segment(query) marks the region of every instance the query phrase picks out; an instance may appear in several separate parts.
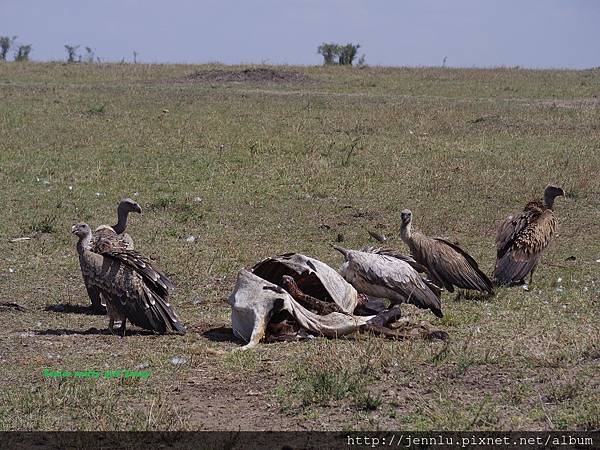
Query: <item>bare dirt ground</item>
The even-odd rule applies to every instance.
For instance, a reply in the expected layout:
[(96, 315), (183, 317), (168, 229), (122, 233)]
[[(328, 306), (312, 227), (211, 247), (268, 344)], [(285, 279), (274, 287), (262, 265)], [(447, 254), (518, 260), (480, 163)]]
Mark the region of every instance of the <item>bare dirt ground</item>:
[(285, 84), (306, 82), (311, 81), (310, 77), (301, 72), (259, 67), (254, 68), (247, 68), (240, 70), (215, 69), (199, 70), (182, 78), (173, 80), (180, 83), (236, 83), (269, 84), (285, 83)]

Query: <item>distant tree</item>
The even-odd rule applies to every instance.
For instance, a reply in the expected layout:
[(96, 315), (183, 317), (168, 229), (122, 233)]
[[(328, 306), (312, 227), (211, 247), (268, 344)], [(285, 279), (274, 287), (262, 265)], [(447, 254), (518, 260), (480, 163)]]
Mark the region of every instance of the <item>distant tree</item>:
[(75, 46), (68, 45), (64, 45), (65, 50), (66, 49), (68, 56), (67, 62), (71, 63), (75, 63), (77, 55), (76, 52), (79, 47), (79, 45)]
[(10, 48), (13, 44), (17, 37), (18, 36), (15, 36), (11, 38), (7, 36), (0, 36), (0, 60), (6, 61), (6, 58), (8, 54), (8, 52)]
[(339, 45), (332, 43), (322, 43), (318, 48), (318, 54), (321, 54), (323, 56), (325, 65), (337, 64), (336, 58), (339, 52)]
[(85, 48), (86, 52), (85, 61), (88, 63), (93, 63), (95, 58), (95, 54), (94, 50), (90, 47), (86, 46)]
[(139, 55), (140, 54), (136, 51), (133, 51), (133, 60), (134, 64), (137, 64), (137, 58)]
[[(351, 44), (341, 45), (334, 43), (322, 43), (318, 48), (317, 52), (323, 56), (325, 65), (331, 65), (335, 64), (340, 65), (352, 65), (357, 54), (360, 44)], [(364, 65), (364, 54), (359, 62), (359, 63)]]
[(14, 60), (17, 61), (28, 61), (29, 59), (29, 55), (32, 49), (32, 46), (28, 44), (19, 44), (16, 51), (15, 50)]
[(360, 47), (360, 43), (355, 45), (350, 43), (344, 46), (339, 46), (338, 60), (340, 65), (352, 65), (357, 53)]

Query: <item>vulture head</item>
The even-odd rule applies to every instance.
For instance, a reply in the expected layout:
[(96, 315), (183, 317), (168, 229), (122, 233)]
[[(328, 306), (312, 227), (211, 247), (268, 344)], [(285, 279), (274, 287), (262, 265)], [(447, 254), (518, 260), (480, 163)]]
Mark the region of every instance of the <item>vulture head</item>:
[(554, 201), (557, 196), (567, 196), (563, 188), (555, 185), (550, 184), (545, 188), (544, 195), (544, 203), (548, 208), (552, 209)]
[(92, 234), (91, 230), (88, 224), (84, 223), (79, 223), (71, 227), (71, 232), (79, 238), (77, 246), (78, 252), (80, 253), (87, 249), (89, 250)]
[(91, 235), (91, 230), (89, 226), (85, 223), (79, 223), (77, 224), (72, 226), (71, 231), (74, 234), (80, 238), (83, 238), (87, 236)]
[(125, 198), (119, 203), (118, 210), (126, 213), (133, 212), (142, 213), (142, 209), (138, 203), (129, 198)]
[(403, 226), (407, 226), (411, 224), (412, 220), (412, 213), (410, 209), (405, 209), (401, 212), (400, 216), (401, 218), (401, 222)]

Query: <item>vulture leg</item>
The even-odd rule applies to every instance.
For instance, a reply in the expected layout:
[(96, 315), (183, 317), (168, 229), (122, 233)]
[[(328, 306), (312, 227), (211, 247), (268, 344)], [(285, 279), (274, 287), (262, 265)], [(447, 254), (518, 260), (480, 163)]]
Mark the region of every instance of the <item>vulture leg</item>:
[(122, 323), (121, 321), (121, 325), (118, 330), (118, 331), (121, 337), (125, 337), (126, 329), (126, 318), (123, 318)]
[(86, 289), (92, 303), (92, 311), (96, 314), (106, 314), (105, 302), (102, 301), (101, 295), (96, 288), (86, 285)]
[(103, 301), (102, 303), (106, 308), (106, 312), (109, 318), (109, 329), (112, 334), (116, 334), (115, 331), (115, 321), (119, 326), (118, 330), (123, 324), (124, 316), (122, 316), (109, 300), (109, 302), (104, 301), (107, 300), (102, 296)]
[(109, 320), (109, 331), (113, 334), (115, 334), (114, 325), (114, 319), (111, 317)]
[(532, 282), (533, 275), (536, 269), (536, 266), (535, 266), (531, 269), (529, 283), (531, 286)]

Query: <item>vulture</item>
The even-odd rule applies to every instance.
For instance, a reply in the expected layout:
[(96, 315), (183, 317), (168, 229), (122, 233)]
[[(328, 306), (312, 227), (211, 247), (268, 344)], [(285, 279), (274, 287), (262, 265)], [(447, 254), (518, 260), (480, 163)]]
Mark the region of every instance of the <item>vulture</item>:
[(434, 283), (431, 279), (427, 277), (428, 273), (426, 267), (420, 264), (413, 258), (394, 250), (387, 248), (380, 248), (372, 246), (365, 246), (359, 251), (370, 253), (374, 253), (393, 257), (401, 260), (410, 265), (415, 270), (422, 275), (422, 279), (427, 285), (436, 295), (438, 297), (440, 297), (443, 289)]
[(127, 226), (128, 216), (130, 212), (142, 213), (140, 205), (136, 202), (129, 198), (124, 198), (119, 204), (117, 208), (117, 224), (113, 226), (105, 225), (101, 225), (95, 229), (91, 245), (91, 251), (98, 252), (105, 250), (98, 247), (101, 240), (104, 245), (110, 244), (114, 248), (130, 250), (134, 250), (134, 244), (130, 235), (124, 232)]
[(500, 226), (496, 237), (497, 257), (493, 276), (494, 282), (498, 285), (524, 284), (525, 277), (529, 274), (531, 283), (534, 272), (543, 252), (549, 244), (555, 233), (557, 224), (552, 210), (556, 196), (566, 196), (563, 188), (553, 185), (549, 185), (545, 188), (543, 201), (534, 201), (527, 203), (522, 212), (507, 217)]
[(78, 237), (77, 249), (82, 273), (86, 287), (91, 287), (98, 296), (105, 301), (109, 318), (109, 330), (114, 333), (114, 320), (120, 321), (121, 325), (117, 331), (124, 337), (127, 320), (142, 328), (163, 334), (170, 330), (183, 334), (185, 330), (168, 301), (169, 291), (174, 288), (172, 282), (146, 258), (133, 250), (113, 249), (108, 245), (107, 250), (97, 253), (90, 250), (93, 235), (90, 228), (85, 222), (72, 226), (72, 233)]
[[(136, 212), (141, 214), (142, 210), (138, 203), (129, 198), (124, 198), (119, 204), (117, 208), (117, 224), (113, 226), (105, 225), (101, 225), (97, 227), (92, 237), (90, 244), (90, 249), (92, 252), (99, 253), (115, 249), (128, 250), (134, 250), (134, 245), (131, 236), (125, 232), (128, 216), (130, 212)], [(86, 289), (91, 300), (92, 308), (95, 313), (102, 314), (106, 314), (106, 306), (102, 300), (96, 288), (86, 283)]]
[(412, 212), (406, 209), (401, 212), (401, 238), (408, 246), (411, 252), (411, 256), (420, 264), (425, 267), (433, 283), (446, 289), (450, 292), (454, 292), (454, 287), (479, 291), (486, 294), (493, 294), (493, 285), (487, 276), (480, 270), (476, 261), (466, 252), (457, 245), (440, 238), (433, 238), (412, 230)]
[(377, 249), (368, 248), (363, 251), (350, 250), (337, 246), (332, 246), (346, 258), (339, 273), (359, 292), (370, 296), (389, 299), (393, 305), (401, 303), (409, 303), (423, 309), (429, 309), (438, 317), (443, 317), (439, 296), (431, 289), (407, 260), (387, 254), (377, 252)]

